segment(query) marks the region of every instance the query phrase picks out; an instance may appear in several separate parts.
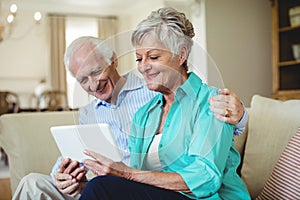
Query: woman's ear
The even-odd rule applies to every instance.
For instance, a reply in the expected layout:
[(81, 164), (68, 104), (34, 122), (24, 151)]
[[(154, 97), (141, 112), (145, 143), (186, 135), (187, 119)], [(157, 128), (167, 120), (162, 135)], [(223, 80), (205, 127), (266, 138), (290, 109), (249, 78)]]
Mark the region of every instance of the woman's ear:
[(183, 64), (187, 59), (188, 54), (187, 49), (184, 45), (181, 49), (180, 53), (179, 58), (180, 65), (184, 65)]
[(111, 65), (116, 69), (118, 66), (118, 59), (115, 52), (113, 52), (112, 61)]

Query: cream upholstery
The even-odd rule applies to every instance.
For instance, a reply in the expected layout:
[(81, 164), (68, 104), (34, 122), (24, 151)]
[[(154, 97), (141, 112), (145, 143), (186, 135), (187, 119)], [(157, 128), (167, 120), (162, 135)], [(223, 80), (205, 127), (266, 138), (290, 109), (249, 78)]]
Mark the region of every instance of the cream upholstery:
[[(278, 158), (291, 136), (297, 132), (297, 129), (300, 125), (300, 100), (294, 100), (283, 102), (255, 95), (252, 100), (249, 112), (248, 130), (241, 136), (235, 137), (235, 145), (243, 157), (243, 162), (241, 166), (241, 175), (248, 188), (251, 195), (254, 199), (260, 193)], [(23, 176), (31, 172), (37, 172), (49, 174), (52, 167), (59, 153), (49, 131), (50, 126), (68, 124), (77, 124), (78, 114), (77, 112), (64, 111), (62, 112), (37, 113), (23, 114), (7, 114), (0, 117), (0, 144), (8, 154), (10, 165), (10, 172), (12, 184), (12, 191), (14, 191), (18, 183)]]
[(60, 154), (58, 149), (50, 133), (50, 127), (55, 125), (74, 124), (78, 124), (78, 114), (74, 111), (66, 111), (64, 112), (44, 112), (30, 113), (8, 114), (2, 115), (0, 118), (0, 146), (3, 147), (7, 154), (8, 154), (10, 170), (11, 184), (12, 191), (14, 192), (21, 178), (25, 175), (31, 172), (37, 172), (46, 174), (50, 174), (51, 169), (57, 158)]

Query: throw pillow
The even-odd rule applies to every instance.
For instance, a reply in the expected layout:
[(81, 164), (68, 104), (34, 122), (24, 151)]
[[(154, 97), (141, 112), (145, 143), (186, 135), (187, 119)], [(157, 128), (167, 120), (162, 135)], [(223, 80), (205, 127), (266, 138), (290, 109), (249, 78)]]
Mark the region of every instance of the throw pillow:
[(276, 164), (280, 156), (290, 139), (298, 130), (300, 119), (300, 100), (295, 100), (281, 101), (256, 95), (254, 95), (251, 102), (251, 106), (249, 110), (248, 133), (241, 170), (241, 176), (247, 187), (252, 198), (255, 199), (261, 192), (264, 186)]
[(291, 138), (283, 152), (280, 157), (273, 170), (271, 175), (267, 181), (260, 195), (255, 199), (258, 200), (281, 199), (289, 200), (299, 199), (300, 195), (300, 136), (300, 126), (298, 132)]

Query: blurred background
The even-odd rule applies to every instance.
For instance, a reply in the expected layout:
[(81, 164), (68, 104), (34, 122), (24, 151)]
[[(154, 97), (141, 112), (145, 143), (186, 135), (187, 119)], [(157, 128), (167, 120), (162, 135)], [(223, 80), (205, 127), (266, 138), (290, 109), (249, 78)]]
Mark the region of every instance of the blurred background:
[[(247, 107), (253, 94), (260, 94), (264, 96), (271, 96), (272, 90), (272, 36), (271, 32), (272, 26), (271, 1), (267, 0), (148, 0), (141, 1), (131, 0), (85, 0), (0, 0), (1, 4), (0, 27), (1, 34), (0, 51), (0, 91), (9, 91), (17, 95), (20, 110), (26, 111), (43, 110), (43, 101), (49, 101), (50, 94), (42, 99), (41, 94), (45, 90), (55, 91), (55, 96), (58, 92), (59, 102), (65, 104), (56, 109), (78, 109), (92, 99), (79, 88), (65, 70), (63, 63), (64, 48), (77, 37), (84, 35), (90, 35), (111, 40), (119, 56), (119, 70), (121, 74), (128, 72), (136, 67), (134, 53), (129, 41), (131, 30), (152, 11), (165, 6), (170, 6), (186, 13), (193, 23), (195, 28), (195, 50), (191, 56), (190, 64), (199, 67), (202, 78), (213, 83), (217, 76), (222, 76), (223, 86), (229, 88), (239, 95)], [(7, 18), (11, 13), (14, 18), (9, 24)], [(115, 36), (112, 40), (111, 36)]]

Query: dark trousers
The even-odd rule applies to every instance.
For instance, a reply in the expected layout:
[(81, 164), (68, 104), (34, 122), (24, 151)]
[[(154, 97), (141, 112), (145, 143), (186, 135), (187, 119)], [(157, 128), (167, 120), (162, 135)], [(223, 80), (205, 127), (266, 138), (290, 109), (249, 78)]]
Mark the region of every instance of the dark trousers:
[(177, 192), (165, 189), (160, 188), (146, 184), (140, 183), (122, 178), (114, 176), (98, 176), (89, 181), (80, 198), (80, 200), (100, 200), (98, 199), (105, 200), (140, 200), (189, 200), (189, 198)]

